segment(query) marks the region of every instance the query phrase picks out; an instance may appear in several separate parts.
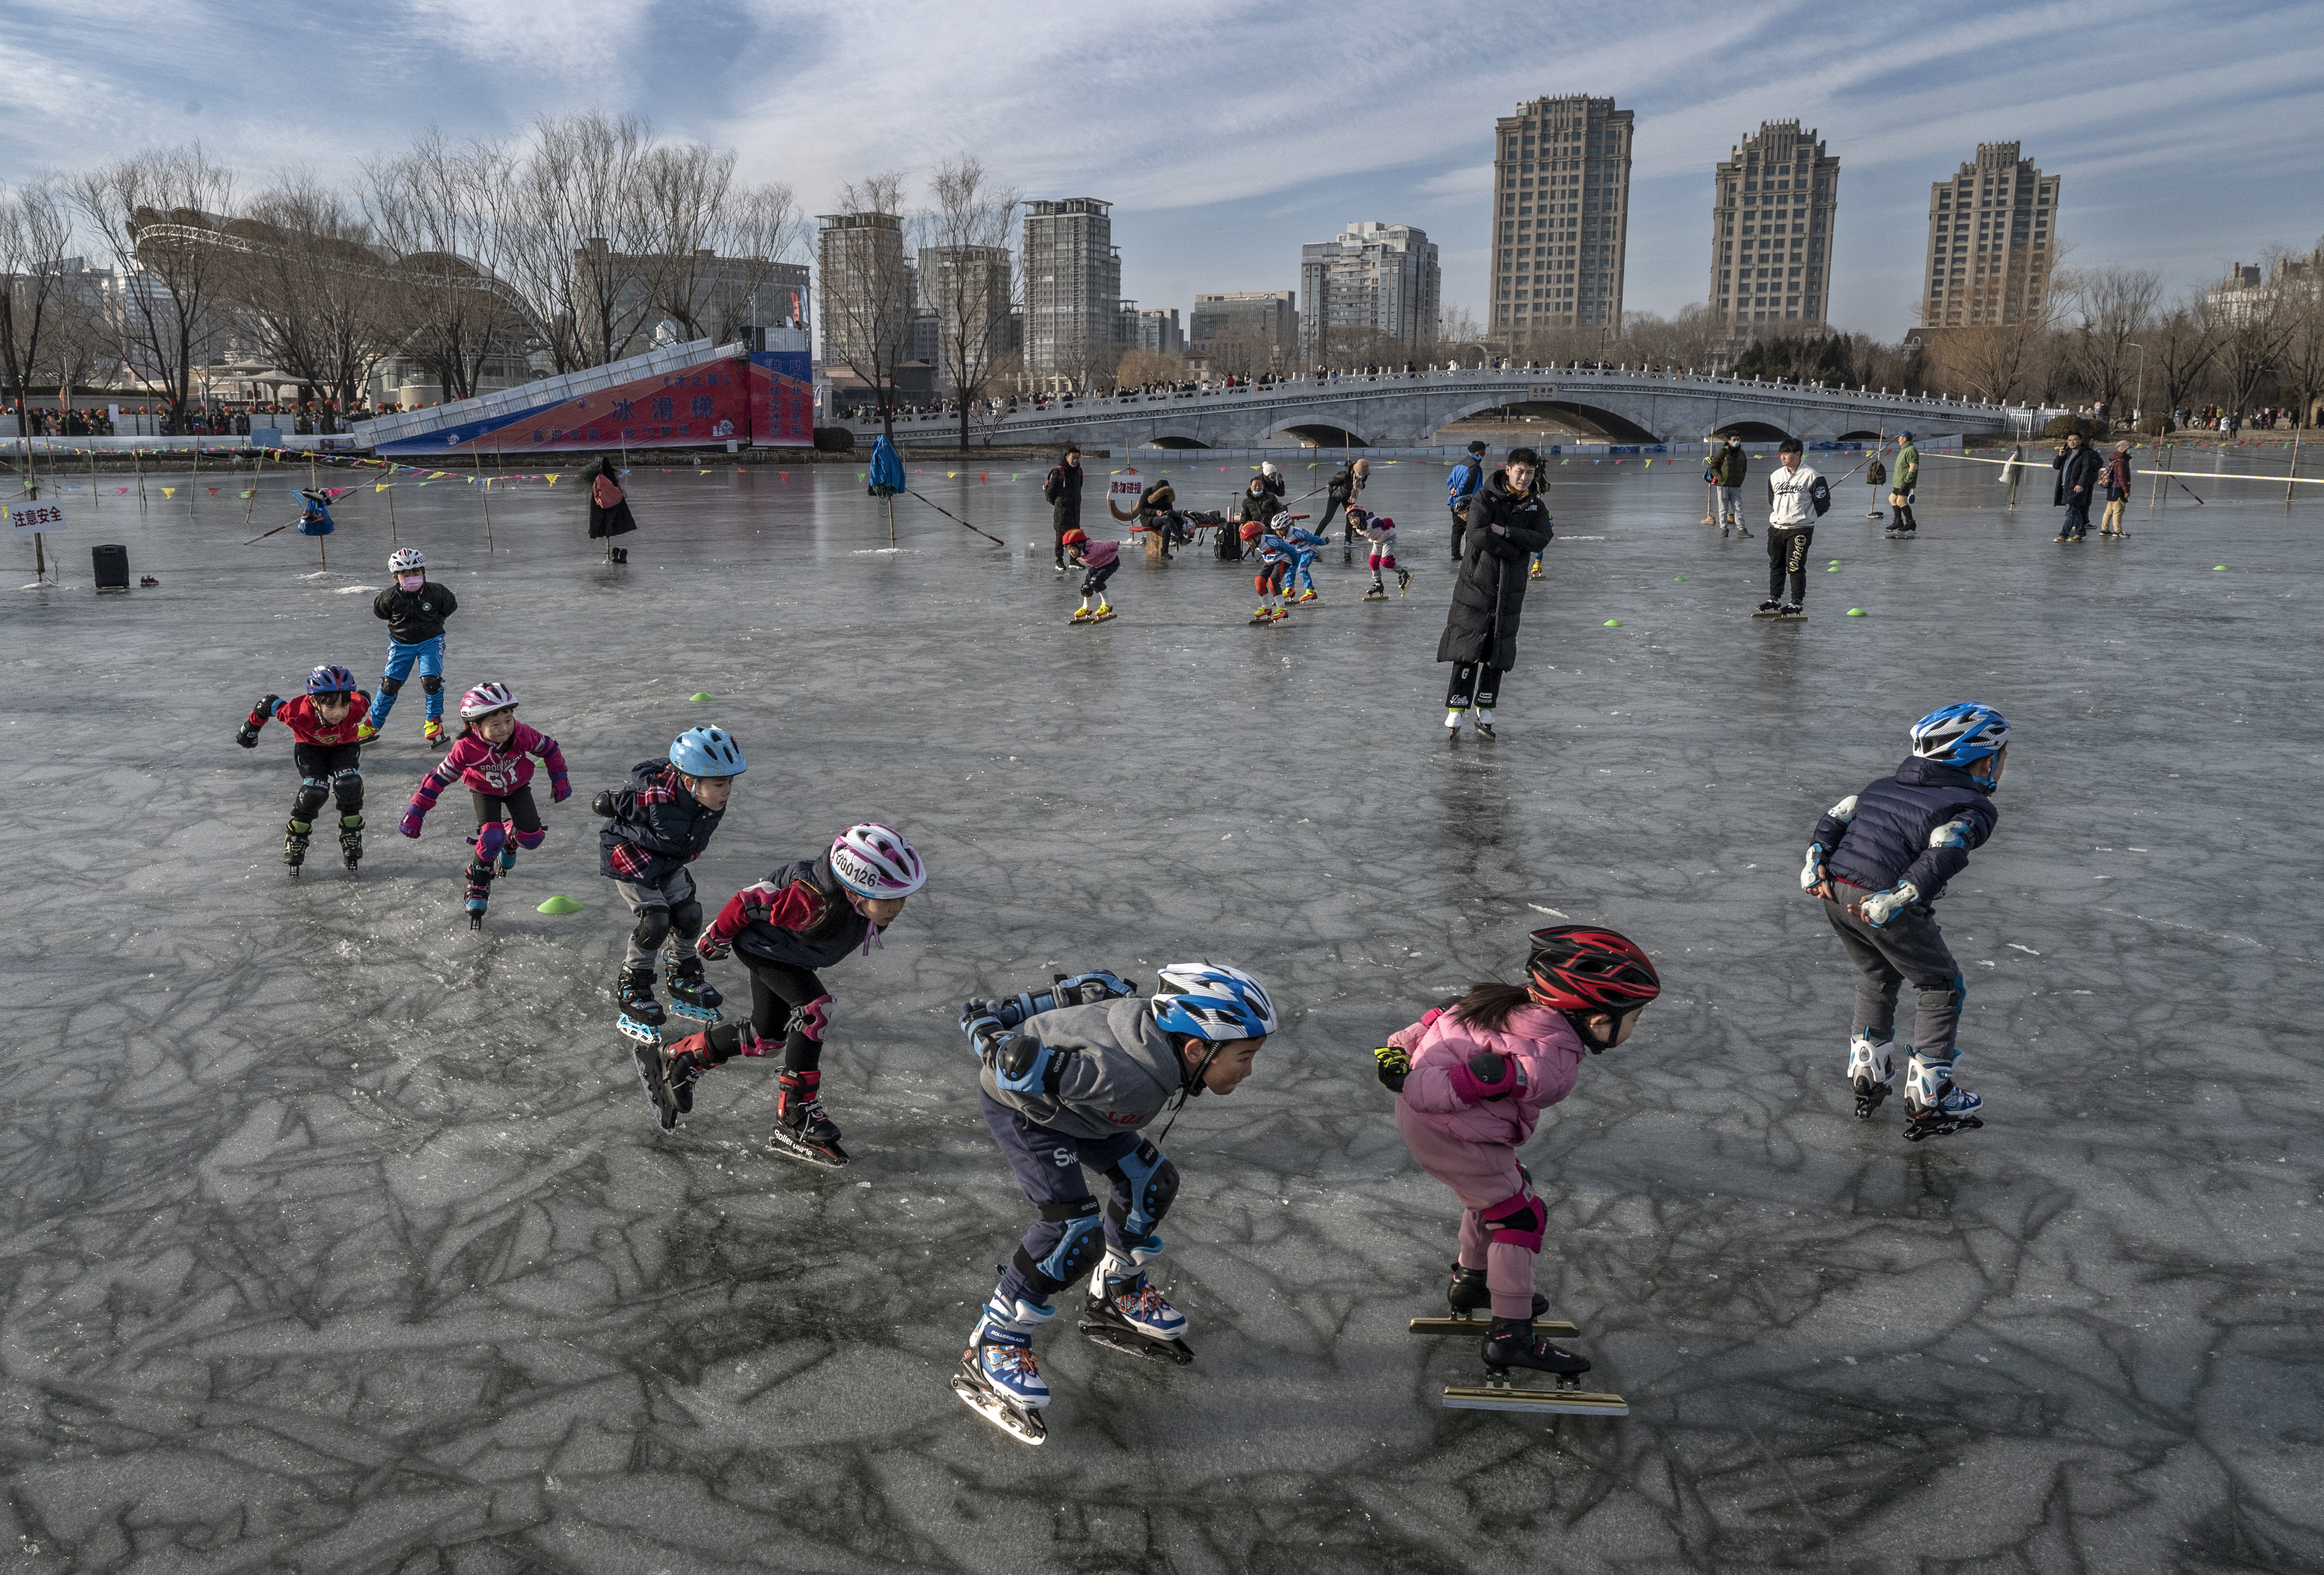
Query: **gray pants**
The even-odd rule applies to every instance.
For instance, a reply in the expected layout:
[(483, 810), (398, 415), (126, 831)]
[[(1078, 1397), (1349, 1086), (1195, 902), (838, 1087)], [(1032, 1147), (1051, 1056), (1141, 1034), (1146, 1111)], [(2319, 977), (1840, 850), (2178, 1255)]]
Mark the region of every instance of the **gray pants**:
[(615, 889), (640, 922), (627, 939), (624, 957), (626, 968), (651, 970), (666, 937), (675, 959), (683, 961), (695, 955), (694, 939), (701, 931), (703, 918), (690, 872), (682, 866), (655, 884), (615, 880)]
[[(1916, 990), (1916, 1013), (1910, 1050), (1925, 1060), (1949, 1063), (1957, 1055), (1956, 1038), (1966, 991), (1965, 981), (1932, 912), (1924, 908), (1899, 910), (1878, 930), (1849, 912), (1842, 901), (1827, 898), (1826, 915), (1860, 972), (1854, 1005), (1853, 1032), (1880, 1041), (1892, 1036), (1900, 988), (1908, 980)], [(1869, 893), (1835, 883), (1835, 889), (1848, 900), (1859, 901)]]
[(1741, 488), (1720, 486), (1716, 489), (1719, 502), (1718, 511), (1722, 523), (1729, 520), (1738, 528), (1745, 526), (1747, 522), (1744, 516)]

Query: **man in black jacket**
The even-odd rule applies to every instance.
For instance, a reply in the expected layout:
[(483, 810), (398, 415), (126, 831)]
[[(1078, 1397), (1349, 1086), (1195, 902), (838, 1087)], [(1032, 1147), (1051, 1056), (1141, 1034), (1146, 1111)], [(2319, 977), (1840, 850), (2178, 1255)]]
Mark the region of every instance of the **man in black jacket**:
[[(1360, 498), (1369, 476), (1369, 461), (1360, 459), (1344, 465), (1331, 477), (1326, 489), (1327, 502), (1322, 518), (1316, 527), (1316, 533), (1327, 539), (1334, 513), (1342, 511)], [(1343, 562), (1351, 562), (1354, 529), (1352, 521), (1343, 520)]]
[(1054, 564), (1058, 573), (1065, 573), (1065, 534), (1079, 527), (1082, 493), (1084, 476), (1077, 447), (1067, 447), (1059, 464), (1049, 472), (1044, 484), (1044, 498), (1053, 504), (1053, 527), (1056, 541)]
[(2088, 512), (2102, 468), (2098, 454), (2089, 447), (2079, 431), (2068, 435), (2066, 447), (2052, 463), (2059, 474), (2052, 504), (2067, 508), (2064, 524), (2055, 540), (2080, 542), (2086, 538), (2089, 523)]
[(1466, 536), (1467, 548), (1435, 659), (1455, 665), (1446, 698), (1448, 739), (1456, 741), (1462, 714), (1475, 706), (1474, 726), (1480, 738), (1495, 738), (1493, 713), (1501, 676), (1515, 666), (1517, 635), (1527, 583), (1526, 565), (1553, 538), (1552, 521), (1537, 489), (1538, 458), (1533, 448), (1518, 447), (1472, 497)]

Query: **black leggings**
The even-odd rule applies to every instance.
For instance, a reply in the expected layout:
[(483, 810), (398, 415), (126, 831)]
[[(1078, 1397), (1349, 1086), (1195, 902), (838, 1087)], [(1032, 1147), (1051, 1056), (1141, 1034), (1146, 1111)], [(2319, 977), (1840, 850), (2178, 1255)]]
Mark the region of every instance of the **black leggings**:
[(542, 823), (528, 784), (503, 797), (492, 796), (471, 789), (472, 802), (479, 827), (505, 819), (521, 834), (536, 834), (542, 830)]
[(294, 762), (301, 774), (301, 785), (293, 807), (292, 819), (309, 823), (328, 798), (335, 797), (342, 815), (359, 815), (364, 802), (363, 782), (358, 770), (360, 746), (356, 744), (326, 745), (298, 743), (294, 745)]
[(782, 1036), (785, 1070), (796, 1072), (817, 1069), (833, 1001), (814, 971), (737, 952), (752, 978), (752, 1007), (749, 1024), (754, 1044), (744, 1053), (742, 1025), (724, 1021), (708, 1031), (709, 1055), (704, 1058), (709, 1065), (720, 1064), (738, 1053), (763, 1055), (779, 1032)]
[(1448, 709), (1460, 710), (1473, 705), (1480, 709), (1489, 709), (1497, 704), (1499, 685), (1503, 676), (1503, 670), (1486, 664), (1472, 662), (1455, 663), (1448, 687), (1446, 702)]

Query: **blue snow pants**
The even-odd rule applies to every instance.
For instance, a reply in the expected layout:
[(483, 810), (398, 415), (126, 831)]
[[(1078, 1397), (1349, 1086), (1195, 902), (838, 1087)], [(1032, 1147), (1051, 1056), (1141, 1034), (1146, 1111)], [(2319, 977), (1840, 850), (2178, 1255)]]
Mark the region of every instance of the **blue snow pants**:
[(444, 708), (442, 677), (444, 663), (444, 637), (439, 635), (420, 642), (406, 643), (391, 640), (383, 680), (374, 700), (368, 721), (374, 729), (383, 727), (393, 706), (397, 693), (417, 667), (422, 680), (428, 718), (440, 720)]
[[(1098, 1266), (1104, 1245), (1129, 1256), (1124, 1236), (1141, 1241), (1150, 1237), (1175, 1193), (1177, 1174), (1167, 1159), (1135, 1130), (1088, 1139), (1042, 1127), (980, 1090), (982, 1113), (1028, 1199), (1038, 1207), (1040, 1215), (1000, 1276), (999, 1294), (1043, 1305)], [(1113, 1206), (1102, 1211), (1083, 1174), (1084, 1166), (1108, 1175)]]

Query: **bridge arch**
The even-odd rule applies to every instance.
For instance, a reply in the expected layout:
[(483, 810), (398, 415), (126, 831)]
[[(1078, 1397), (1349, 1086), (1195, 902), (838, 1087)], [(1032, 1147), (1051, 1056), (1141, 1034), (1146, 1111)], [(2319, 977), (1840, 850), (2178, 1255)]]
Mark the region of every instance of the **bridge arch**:
[(1303, 418), (1295, 418), (1270, 427), (1264, 436), (1268, 438), (1287, 436), (1295, 438), (1305, 447), (1323, 448), (1340, 447), (1368, 447), (1372, 446), (1372, 441), (1360, 434), (1329, 422)]
[(1182, 450), (1188, 449), (1207, 449), (1214, 445), (1187, 434), (1174, 432), (1157, 432), (1144, 439), (1144, 446), (1156, 448)]
[(1593, 428), (1606, 441), (1621, 444), (1657, 444), (1666, 439), (1609, 408), (1576, 401), (1517, 399), (1480, 399), (1445, 419), (1438, 429), (1492, 410), (1551, 417), (1566, 425), (1577, 420), (1583, 425), (1585, 440), (1588, 428)]
[(1841, 442), (1853, 442), (1862, 440), (1880, 441), (1886, 435), (1877, 430), (1858, 428), (1840, 433), (1835, 440)]
[(1737, 419), (1713, 428), (1710, 436), (1719, 438), (1735, 436), (1746, 442), (1777, 442), (1797, 436), (1783, 428), (1760, 420)]

